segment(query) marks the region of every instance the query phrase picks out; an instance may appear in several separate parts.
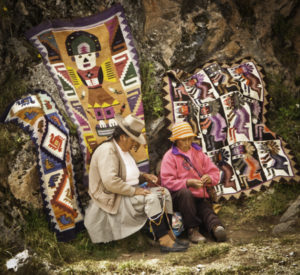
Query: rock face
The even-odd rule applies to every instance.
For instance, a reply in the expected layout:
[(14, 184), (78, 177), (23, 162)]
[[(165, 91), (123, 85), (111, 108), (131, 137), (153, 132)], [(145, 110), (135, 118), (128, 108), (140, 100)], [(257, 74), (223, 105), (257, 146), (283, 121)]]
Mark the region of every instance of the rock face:
[(15, 198), (32, 205), (33, 207), (38, 208), (42, 208), (42, 203), (40, 193), (40, 188), (38, 172), (37, 173), (36, 165), (35, 148), (31, 141), (28, 141), (19, 152), (11, 165), (10, 169), (11, 173), (8, 177), (8, 184), (12, 193)]
[[(280, 68), (271, 68), (275, 65), (281, 66), (280, 57), (276, 55), (273, 44), (274, 34), (274, 28), (280, 28), (277, 18), (286, 18), (292, 22), (290, 28), (299, 26), (295, 11), (299, 7), (297, 1), (279, 1), (272, 0), (260, 2), (250, 1), (243, 3), (236, 1), (167, 1), (159, 0), (155, 1), (143, 0), (145, 20), (143, 32), (138, 34), (138, 46), (142, 46), (138, 52), (156, 61), (158, 67), (182, 69), (189, 72), (213, 59), (219, 62), (233, 62), (250, 55), (267, 70), (276, 70), (271, 73), (279, 73)], [(294, 48), (298, 40), (296, 35), (288, 46)]]
[(300, 226), (300, 196), (298, 196), (298, 197), (291, 205), (281, 217), (280, 219), (280, 223), (273, 228), (273, 234), (278, 235), (282, 233), (291, 232), (299, 232)]
[[(162, 87), (162, 76), (168, 69), (179, 69), (190, 73), (212, 60), (222, 63), (233, 63), (250, 56), (260, 64), (268, 75), (280, 75), (286, 86), (297, 95), (299, 91), (300, 64), (299, 60), (300, 50), (300, 2), (296, 0), (269, 0), (263, 1), (251, 0), (247, 1), (229, 0), (210, 1), (206, 0), (147, 0), (137, 1), (121, 0), (117, 1), (103, 0), (62, 1), (58, 0), (36, 1), (11, 0), (1, 3), (0, 40), (6, 43), (0, 43), (0, 70), (1, 98), (16, 100), (20, 95), (15, 88), (24, 85), (30, 89), (43, 89), (51, 94), (62, 111), (64, 109), (55, 84), (42, 63), (37, 52), (23, 36), (26, 31), (44, 21), (60, 18), (65, 19), (87, 16), (103, 10), (117, 2), (122, 4), (134, 38), (141, 64), (150, 63), (154, 65), (155, 71), (153, 88), (159, 92)], [(36, 170), (36, 162), (32, 148), (28, 144), (19, 151), (16, 158), (3, 162), (1, 157), (1, 170), (9, 170), (3, 174), (5, 178), (0, 181), (1, 190), (10, 190), (17, 199), (37, 207), (41, 206)], [(170, 145), (164, 117), (158, 118), (146, 113), (149, 145), (149, 151), (152, 171), (157, 170), (157, 164)], [(79, 167), (80, 157), (77, 157)], [(2, 113), (5, 106), (1, 106)]]

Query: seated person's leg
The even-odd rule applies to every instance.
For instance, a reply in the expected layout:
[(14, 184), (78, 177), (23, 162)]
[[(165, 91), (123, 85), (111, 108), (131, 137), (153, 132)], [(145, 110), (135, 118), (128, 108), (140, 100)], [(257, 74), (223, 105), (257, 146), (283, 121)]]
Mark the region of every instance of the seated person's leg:
[[(165, 209), (162, 207), (161, 200), (165, 200), (164, 195), (157, 190), (150, 194), (145, 196), (145, 212), (149, 218), (151, 227), (153, 231), (155, 236), (158, 240), (160, 244), (162, 252), (173, 252), (186, 251), (187, 247), (180, 244), (175, 241), (170, 237), (169, 232), (170, 229), (164, 217), (164, 213)], [(169, 211), (173, 212), (172, 207)], [(164, 202), (163, 205), (164, 207)]]
[(226, 239), (226, 233), (221, 221), (218, 216), (217, 216), (213, 210), (212, 205), (207, 201), (202, 199), (198, 199), (197, 202), (197, 208), (198, 214), (202, 221), (207, 231), (212, 234), (214, 238), (218, 241), (225, 241)]
[(182, 214), (184, 227), (187, 231), (189, 236), (189, 240), (194, 243), (197, 243), (201, 241), (205, 241), (205, 239), (199, 232), (199, 226), (201, 223), (201, 221), (197, 215), (197, 210), (194, 197), (189, 189), (181, 189), (181, 190), (174, 192), (171, 193), (173, 201), (173, 204), (174, 210), (179, 212)]

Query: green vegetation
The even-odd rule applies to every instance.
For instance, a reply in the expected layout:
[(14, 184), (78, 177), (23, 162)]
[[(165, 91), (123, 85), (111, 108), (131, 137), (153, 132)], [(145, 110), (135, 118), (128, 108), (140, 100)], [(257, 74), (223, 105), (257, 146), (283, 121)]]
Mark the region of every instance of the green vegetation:
[(142, 97), (145, 116), (146, 120), (149, 119), (157, 118), (163, 115), (164, 111), (162, 98), (162, 94), (160, 90), (156, 90), (155, 85), (156, 82), (155, 77), (155, 68), (153, 64), (149, 62), (145, 62), (140, 64), (141, 70), (141, 75), (142, 87), (141, 85), (142, 93)]
[(158, 266), (146, 264), (142, 261), (126, 261), (126, 262), (115, 264), (114, 269), (112, 265), (109, 270), (120, 274), (138, 274), (142, 272), (151, 273), (158, 271)]
[[(205, 266), (205, 274), (250, 274), (257, 271), (262, 267), (270, 268), (282, 260), (282, 255), (272, 255), (266, 254), (257, 265), (252, 261), (240, 263), (223, 270), (212, 268), (209, 264), (227, 257), (232, 253), (237, 250), (239, 245), (244, 246), (250, 251), (254, 247), (264, 247), (270, 245), (270, 239), (262, 236), (257, 240), (253, 238), (248, 240), (249, 248), (245, 239), (240, 245), (234, 236), (232, 242), (222, 243), (209, 242), (191, 246), (186, 253), (175, 253), (157, 256), (160, 259), (147, 260), (151, 246), (148, 238), (144, 233), (139, 232), (125, 239), (105, 244), (92, 244), (86, 230), (79, 234), (75, 240), (67, 243), (57, 242), (55, 234), (48, 229), (48, 224), (45, 216), (41, 210), (29, 210), (25, 216), (25, 222), (23, 227), (24, 249), (27, 248), (38, 256), (22, 269), (24, 275), (39, 270), (44, 271), (45, 264), (62, 267), (60, 274), (95, 274), (111, 272), (117, 274), (139, 274), (143, 272), (147, 274), (154, 274), (160, 272), (163, 264), (171, 274), (194, 274), (196, 266), (202, 262)], [(272, 215), (282, 213), (287, 207), (290, 201), (299, 195), (300, 191), (296, 184), (277, 184), (268, 192), (260, 193), (252, 197), (231, 201), (223, 205), (220, 214), (221, 219), (229, 223), (231, 228), (254, 225), (255, 233), (263, 225), (262, 220)], [(1, 265), (23, 248), (7, 247), (0, 249)], [(276, 241), (282, 246), (286, 246), (288, 250), (300, 240), (288, 235)], [(118, 259), (124, 254), (123, 260)], [(234, 211), (236, 216), (231, 216)], [(127, 256), (132, 258), (126, 260)], [(138, 253), (138, 258), (134, 256)], [(159, 254), (158, 249), (155, 253)], [(246, 251), (243, 255), (247, 256)]]
[(290, 246), (296, 243), (299, 243), (299, 240), (294, 240), (296, 239), (291, 236), (287, 235), (288, 236), (284, 236), (281, 240), (280, 238), (280, 244), (284, 246), (284, 245), (288, 245)]
[[(2, 83), (0, 83), (1, 88), (0, 91), (1, 96), (0, 97), (0, 117), (4, 116), (4, 115), (10, 104), (11, 104), (18, 99), (20, 99), (22, 95), (26, 92), (27, 88), (24, 80), (14, 71), (12, 70), (7, 72), (6, 77)], [(24, 141), (21, 137), (20, 131), (21, 132), (23, 131), (19, 129), (20, 128), (13, 125), (8, 125), (2, 124), (0, 127), (0, 157), (6, 156), (11, 151), (20, 149), (24, 142)]]
[(75, 124), (73, 122), (69, 116), (62, 110), (59, 110), (66, 122), (68, 129), (69, 127), (69, 132), (71, 136), (77, 136), (77, 130), (78, 126)]
[(178, 267), (177, 266), (176, 271), (172, 272), (172, 274), (179, 275), (190, 275), (195, 273), (194, 271), (193, 273), (193, 268), (192, 268), (185, 266), (181, 266), (183, 267)]
[[(26, 92), (27, 88), (25, 82), (17, 72), (12, 70), (7, 72), (6, 77), (2, 83), (0, 83), (1, 88), (0, 91), (1, 96), (0, 97), (0, 117), (4, 116), (5, 113), (10, 104), (11, 104), (18, 99), (20, 99), (22, 95)], [(19, 150), (24, 143), (24, 141), (21, 137), (22, 130), (18, 127), (11, 125), (2, 124), (0, 127), (0, 157), (7, 156), (8, 153), (14, 150)]]
[(222, 270), (213, 269), (209, 269), (206, 273), (205, 271), (205, 275), (227, 275), (236, 274), (236, 272), (232, 270), (228, 269), (229, 270), (220, 271)]
[(16, 152), (21, 149), (21, 148), (24, 144), (29, 138), (29, 136), (23, 134), (23, 131), (18, 127), (12, 124), (5, 124), (0, 126), (0, 157), (8, 157), (10, 153), (14, 151)]
[(68, 242), (58, 242), (55, 233), (51, 232), (48, 227), (48, 223), (45, 216), (41, 210), (29, 210), (25, 217), (26, 222), (23, 230), (25, 246), (30, 248), (42, 258), (51, 263), (57, 265), (65, 264), (83, 260), (95, 260), (114, 259), (122, 253), (135, 252), (143, 252), (149, 249), (149, 240), (146, 236), (139, 232), (123, 240), (112, 242), (105, 244), (93, 244), (90, 239), (86, 230), (80, 233), (75, 240)]
[[(287, 208), (289, 206), (289, 202), (295, 200), (300, 194), (299, 183), (275, 183), (272, 191), (268, 191), (254, 195), (250, 197), (242, 198), (238, 201), (234, 200), (229, 202), (223, 206), (220, 212), (220, 216), (223, 220), (230, 219), (234, 219), (237, 225), (242, 224), (248, 224), (258, 220), (262, 221), (269, 217), (278, 216), (284, 212)], [(243, 209), (242, 211), (238, 211), (238, 209)]]
[(189, 253), (177, 253), (174, 255), (167, 255), (165, 261), (173, 265), (186, 265), (195, 264), (199, 262), (199, 260), (205, 260), (207, 261), (213, 259), (211, 258), (216, 258), (228, 253), (230, 250), (230, 245), (226, 243), (222, 243), (218, 244), (214, 243), (206, 243), (204, 244), (202, 243), (195, 246), (190, 247), (189, 249)]
[(284, 141), (287, 142), (292, 149), (292, 152), (295, 156), (299, 165), (300, 163), (300, 97), (300, 93), (296, 94), (291, 91), (284, 85), (283, 81), (283, 77), (278, 75), (267, 75), (266, 79), (266, 83), (269, 83), (267, 88), (270, 97), (269, 102), (269, 109), (267, 115), (267, 119), (270, 129), (283, 138)]
[(239, 266), (234, 268), (222, 270), (214, 269), (209, 269), (206, 273), (205, 271), (205, 275), (236, 275), (257, 274), (261, 269), (261, 265), (252, 265), (250, 266)]

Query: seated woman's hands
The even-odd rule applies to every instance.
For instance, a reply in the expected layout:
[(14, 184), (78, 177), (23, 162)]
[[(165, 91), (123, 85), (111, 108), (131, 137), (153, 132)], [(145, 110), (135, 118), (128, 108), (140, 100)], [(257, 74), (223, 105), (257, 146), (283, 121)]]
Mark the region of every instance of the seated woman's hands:
[(186, 182), (187, 187), (191, 187), (197, 189), (198, 189), (204, 186), (205, 185), (209, 185), (213, 182), (212, 181), (209, 175), (206, 174), (202, 176), (201, 179), (188, 179)]
[(156, 184), (158, 180), (158, 177), (156, 175), (152, 174), (145, 173), (142, 175), (147, 182), (151, 184), (151, 183)]
[(144, 188), (138, 187), (137, 188), (136, 186), (134, 195), (144, 195), (144, 196), (151, 193), (150, 190)]
[(210, 176), (206, 174), (204, 174), (201, 178), (202, 183), (205, 185), (209, 185), (213, 182), (212, 181)]

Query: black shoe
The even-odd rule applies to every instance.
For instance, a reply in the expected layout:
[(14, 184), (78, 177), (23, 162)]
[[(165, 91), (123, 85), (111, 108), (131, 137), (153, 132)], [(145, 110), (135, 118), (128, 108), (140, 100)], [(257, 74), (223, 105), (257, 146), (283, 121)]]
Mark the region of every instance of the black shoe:
[(176, 238), (175, 242), (182, 246), (187, 247), (189, 247), (189, 241)]
[(162, 246), (160, 246), (160, 250), (162, 253), (177, 252), (182, 252), (187, 250), (187, 247), (185, 246), (183, 246), (176, 242), (175, 241), (172, 247)]

